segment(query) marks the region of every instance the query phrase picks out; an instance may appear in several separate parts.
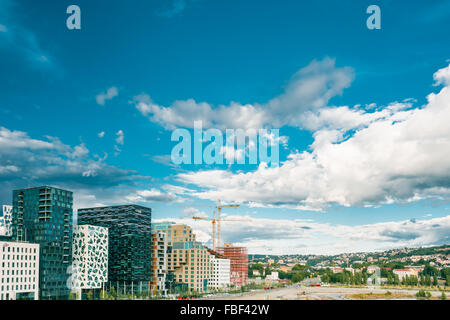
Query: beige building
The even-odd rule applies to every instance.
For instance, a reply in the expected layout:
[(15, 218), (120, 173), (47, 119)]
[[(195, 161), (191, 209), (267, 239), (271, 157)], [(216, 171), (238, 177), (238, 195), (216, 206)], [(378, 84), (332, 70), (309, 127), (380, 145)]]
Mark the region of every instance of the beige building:
[(187, 284), (190, 291), (205, 292), (208, 290), (208, 282), (212, 273), (213, 265), (212, 257), (204, 246), (200, 242), (196, 242), (196, 238), (191, 227), (182, 224), (166, 223), (155, 223), (155, 229), (165, 233), (167, 241), (167, 272), (175, 274), (175, 282)]
[(172, 252), (168, 254), (168, 272), (174, 272), (175, 276), (175, 281), (179, 283), (186, 283), (190, 291), (205, 292), (208, 290), (208, 282), (211, 277), (213, 270), (213, 257), (203, 245), (199, 242), (192, 241), (190, 242), (174, 242), (172, 246)]
[(411, 268), (407, 268), (403, 269), (395, 269), (394, 268), (393, 273), (399, 277), (400, 281), (402, 281), (406, 276), (410, 277), (413, 276), (418, 277), (418, 275), (419, 271)]
[(178, 242), (186, 242), (195, 241), (195, 235), (192, 231), (191, 227), (181, 224), (171, 224), (173, 225), (169, 225), (166, 231), (167, 244), (169, 247), (173, 245), (173, 243)]

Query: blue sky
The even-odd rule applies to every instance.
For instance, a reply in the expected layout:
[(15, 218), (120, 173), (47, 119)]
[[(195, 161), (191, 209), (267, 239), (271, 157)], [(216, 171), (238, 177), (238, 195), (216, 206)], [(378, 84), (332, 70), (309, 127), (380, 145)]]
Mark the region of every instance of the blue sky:
[[(449, 210), (450, 170), (444, 160), (450, 136), (440, 123), (449, 112), (448, 88), (450, 1), (375, 1), (381, 8), (381, 30), (367, 30), (365, 9), (374, 1), (221, 1), (217, 0), (103, 1), (0, 0), (0, 203), (10, 204), (12, 189), (42, 184), (56, 185), (75, 191), (76, 207), (135, 202), (152, 207), (154, 219), (173, 218), (177, 221), (191, 224), (198, 232), (200, 240), (209, 242), (209, 224), (190, 220), (191, 215), (210, 215), (212, 202), (219, 198), (242, 203), (241, 208), (226, 211), (229, 215), (250, 216), (253, 222), (223, 224), (225, 240), (249, 246), (250, 252), (328, 253), (373, 250), (409, 245), (415, 246), (448, 243), (450, 232)], [(280, 149), (280, 170), (271, 171), (248, 165), (218, 166), (192, 165), (173, 166), (168, 156), (176, 143), (169, 141), (173, 128), (188, 127), (196, 119), (220, 128), (250, 126), (280, 129), (280, 134), (287, 139), (287, 146)], [(82, 30), (66, 29), (66, 8), (71, 4), (80, 5), (82, 16)], [(426, 99), (431, 92), (438, 96), (439, 104)]]

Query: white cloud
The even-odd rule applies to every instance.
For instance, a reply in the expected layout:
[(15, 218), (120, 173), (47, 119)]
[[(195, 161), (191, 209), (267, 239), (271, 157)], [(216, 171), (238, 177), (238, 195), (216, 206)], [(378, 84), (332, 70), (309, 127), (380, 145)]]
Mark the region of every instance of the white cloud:
[[(450, 117), (450, 83), (437, 93), (432, 93), (427, 97), (428, 103), (421, 108), (411, 109), (410, 103), (394, 103), (379, 111), (351, 110), (345, 107), (334, 109), (320, 109), (318, 114), (313, 117), (310, 126), (314, 131), (314, 141), (310, 147), (311, 151), (292, 153), (280, 167), (270, 169), (262, 163), (256, 171), (234, 173), (228, 170), (209, 170), (177, 174), (178, 180), (201, 188), (192, 195), (205, 199), (220, 199), (245, 203), (257, 206), (289, 206), (301, 209), (322, 209), (332, 204), (347, 206), (364, 205), (373, 205), (385, 203), (413, 201), (429, 197), (450, 198), (450, 127), (447, 122)], [(434, 78), (444, 84), (447, 74), (446, 67), (435, 74)]]
[(175, 101), (171, 106), (165, 107), (154, 103), (150, 96), (143, 94), (135, 97), (134, 101), (141, 114), (147, 117), (153, 122), (157, 123), (170, 130), (179, 127), (192, 128), (195, 120), (202, 120), (204, 128), (216, 128), (223, 129), (228, 128), (257, 129), (265, 127), (281, 127), (285, 125), (297, 126), (301, 124), (301, 115), (304, 111), (317, 109), (326, 106), (329, 100), (336, 95), (340, 95), (345, 88), (349, 87), (353, 79), (353, 71), (350, 67), (336, 68), (334, 59), (326, 58), (321, 61), (313, 61), (307, 66), (301, 69), (292, 77), (283, 93), (264, 104), (241, 104), (233, 101), (228, 106), (222, 105), (215, 107), (206, 102), (197, 102), (193, 99)]
[(173, 193), (169, 192), (163, 192), (160, 190), (153, 188), (146, 190), (138, 190), (134, 193), (126, 197), (126, 200), (135, 203), (160, 202), (179, 202), (182, 200)]
[(105, 132), (103, 131), (99, 133), (98, 132), (98, 137), (101, 138), (103, 138), (105, 136)]
[(130, 170), (125, 170), (104, 163), (105, 158), (94, 159), (90, 157), (88, 148), (82, 143), (76, 146), (66, 145), (57, 138), (48, 136), (43, 139), (32, 139), (26, 132), (10, 130), (0, 126), (0, 201), (9, 201), (12, 189), (45, 184), (49, 184), (90, 195), (94, 194), (99, 197), (95, 203), (100, 203), (104, 199), (110, 199), (112, 195), (118, 193), (111, 190), (118, 186), (131, 185), (138, 180), (145, 180), (147, 177), (140, 176)]
[(101, 94), (96, 95), (96, 100), (97, 104), (104, 106), (106, 102), (107, 101), (111, 100), (115, 97), (118, 96), (118, 89), (115, 87), (111, 87), (105, 92), (99, 93)]
[(88, 155), (89, 151), (86, 147), (84, 143), (83, 143), (79, 145), (74, 147), (74, 152), (72, 153), (72, 157), (75, 158), (79, 158), (84, 157)]
[(434, 74), (435, 86), (443, 85), (450, 86), (450, 64), (448, 67), (440, 69)]
[(124, 132), (121, 130), (119, 130), (116, 134), (116, 140), (115, 140), (117, 144), (123, 145), (124, 143)]
[(190, 218), (197, 217), (204, 218), (208, 218), (208, 214), (206, 212), (202, 211), (197, 208), (193, 207), (188, 207), (183, 210), (183, 214), (182, 218)]
[[(320, 223), (309, 220), (301, 219), (294, 220), (280, 219), (256, 218), (248, 219), (248, 216), (231, 216), (229, 220), (238, 219), (244, 221), (228, 221), (222, 223), (222, 241), (231, 242), (248, 247), (250, 253), (271, 254), (337, 254), (345, 252), (363, 252), (384, 250), (402, 247), (416, 247), (448, 243), (450, 232), (450, 216), (425, 220), (410, 220), (359, 225), (352, 226), (346, 225), (332, 225), (328, 223)], [(191, 216), (179, 219), (170, 219), (172, 221), (189, 225), (193, 228), (196, 234), (200, 236), (200, 241), (211, 244), (211, 221), (194, 221)]]

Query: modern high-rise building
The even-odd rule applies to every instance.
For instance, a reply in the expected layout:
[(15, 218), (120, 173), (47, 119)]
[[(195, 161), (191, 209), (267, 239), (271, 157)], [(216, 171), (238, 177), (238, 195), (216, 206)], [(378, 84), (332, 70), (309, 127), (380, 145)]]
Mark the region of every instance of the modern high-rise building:
[(22, 242), (14, 242), (10, 241), (6, 242), (0, 241), (0, 300), (14, 300), (18, 299), (39, 300), (39, 244), (35, 244)]
[(230, 260), (230, 280), (232, 286), (240, 287), (247, 284), (248, 280), (248, 253), (247, 248), (243, 247), (235, 247), (230, 243), (225, 243), (223, 247), (217, 248), (217, 252), (226, 258)]
[(122, 292), (136, 292), (149, 290), (149, 283), (151, 279), (151, 209), (146, 207), (131, 204), (133, 205), (127, 205), (78, 209), (78, 224), (82, 225), (86, 224), (104, 227), (108, 228), (109, 232), (108, 276), (109, 280), (109, 285), (114, 287)]
[(40, 244), (40, 264), (39, 277), (40, 299), (68, 299), (70, 291), (67, 285), (67, 281), (69, 277), (68, 268), (72, 264), (73, 200), (73, 193), (69, 191), (47, 186), (37, 187), (15, 190), (13, 192), (12, 231), (12, 239), (16, 241), (22, 241), (36, 243)]
[(0, 236), (5, 237), (10, 237), (12, 234), (12, 228), (11, 224), (12, 220), (12, 206), (4, 205), (2, 207), (2, 216), (0, 216)]
[(152, 251), (151, 279), (150, 289), (153, 296), (159, 295), (163, 296), (167, 296), (167, 291), (165, 287), (167, 271), (167, 247), (166, 234), (159, 230), (153, 230), (152, 233), (152, 241), (151, 245)]
[(83, 295), (87, 296), (90, 294), (99, 298), (100, 290), (108, 280), (108, 229), (104, 227), (88, 225), (75, 225), (73, 233), (73, 260), (71, 278), (71, 286), (72, 292), (76, 292), (77, 298), (81, 299)]

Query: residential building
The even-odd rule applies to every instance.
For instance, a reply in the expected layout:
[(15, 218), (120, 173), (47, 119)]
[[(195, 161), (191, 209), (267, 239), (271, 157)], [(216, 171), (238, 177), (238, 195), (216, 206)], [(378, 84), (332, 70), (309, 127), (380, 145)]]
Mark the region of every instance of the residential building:
[(170, 247), (176, 242), (189, 242), (196, 241), (196, 237), (192, 230), (192, 228), (186, 225), (182, 224), (176, 224), (167, 222), (165, 223), (156, 223), (153, 230), (160, 230), (166, 233), (167, 243), (168, 247)]
[(211, 255), (212, 270), (208, 285), (209, 289), (214, 290), (223, 290), (229, 288), (231, 284), (230, 275), (230, 260), (223, 257), (223, 256), (212, 250), (207, 250)]
[(114, 287), (119, 292), (140, 292), (149, 290), (148, 285), (151, 280), (151, 209), (146, 207), (132, 204), (127, 205), (78, 209), (78, 224), (83, 225), (88, 224), (108, 228), (108, 273), (109, 285)]
[(217, 252), (226, 258), (230, 260), (230, 280), (232, 286), (240, 287), (247, 284), (248, 280), (248, 253), (247, 248), (243, 247), (235, 247), (230, 243), (225, 243), (223, 247), (217, 248)]
[(166, 282), (167, 268), (167, 248), (166, 233), (160, 230), (152, 230), (151, 254), (152, 258), (151, 271), (151, 280), (150, 289), (153, 295), (167, 296), (167, 291), (165, 286)]
[(341, 267), (334, 267), (333, 266), (332, 271), (335, 275), (337, 273), (341, 273), (345, 270)]
[(265, 279), (267, 283), (268, 282), (275, 282), (279, 280), (279, 273), (275, 271), (272, 271), (270, 275), (267, 275)]
[(404, 269), (395, 269), (394, 268), (393, 273), (399, 277), (400, 281), (402, 281), (404, 277), (408, 276), (409, 277), (413, 276), (418, 277), (418, 275), (419, 271), (415, 269), (406, 268)]
[(208, 291), (208, 282), (213, 271), (212, 257), (207, 248), (206, 248), (199, 242), (190, 241), (192, 242), (173, 242), (169, 253), (168, 254), (168, 271), (173, 273), (175, 276), (174, 280), (179, 283), (186, 283), (189, 291), (204, 292)]
[(39, 244), (26, 243), (24, 242), (0, 241), (0, 300), (13, 300), (20, 299), (39, 300)]
[(0, 218), (0, 236), (5, 237), (11, 237), (12, 235), (12, 224), (11, 226), (12, 218), (12, 206), (4, 205), (2, 207), (2, 215)]
[(40, 299), (68, 299), (70, 291), (66, 284), (69, 277), (68, 270), (72, 262), (73, 204), (73, 192), (49, 186), (42, 186), (16, 190), (13, 191), (12, 232), (12, 240), (22, 241), (40, 244), (39, 277)]
[(98, 298), (100, 291), (108, 280), (108, 229), (104, 227), (89, 225), (75, 225), (73, 233), (73, 256), (71, 290), (76, 293), (77, 298), (81, 299), (82, 297), (90, 294)]

